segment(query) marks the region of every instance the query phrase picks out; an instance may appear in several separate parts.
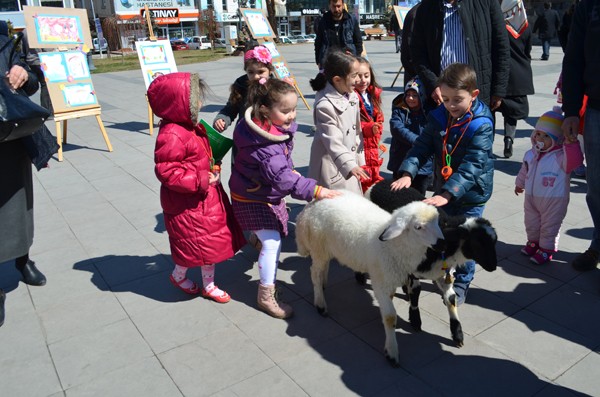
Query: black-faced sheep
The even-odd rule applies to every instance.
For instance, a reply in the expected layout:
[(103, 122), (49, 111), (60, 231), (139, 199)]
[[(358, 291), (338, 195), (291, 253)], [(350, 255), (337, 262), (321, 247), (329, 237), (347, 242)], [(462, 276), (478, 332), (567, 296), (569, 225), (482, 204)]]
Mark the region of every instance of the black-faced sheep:
[(365, 198), (350, 192), (345, 192), (341, 196), (331, 199), (315, 201), (307, 205), (297, 218), (296, 231), (296, 240), (298, 252), (301, 256), (312, 256), (311, 276), (314, 290), (314, 305), (321, 314), (326, 314), (327, 308), (322, 288), (326, 282), (329, 263), (332, 258), (356, 271), (370, 273), (374, 294), (379, 304), (386, 335), (385, 353), (395, 367), (399, 365), (398, 350), (395, 332), (396, 312), (392, 302), (392, 297), (398, 287), (405, 283), (408, 275), (416, 271), (416, 265), (424, 260), (428, 247), (443, 247), (443, 236), (438, 223), (439, 214), (435, 207), (419, 202), (412, 203), (397, 210), (390, 214)]
[[(445, 249), (442, 253), (428, 248), (425, 258), (416, 266), (416, 270), (406, 282), (406, 290), (410, 304), (409, 315), (409, 320), (414, 329), (421, 330), (421, 320), (418, 305), (418, 301), (421, 288), (419, 278), (433, 280), (441, 291), (444, 302), (448, 309), (452, 338), (460, 348), (464, 342), (464, 337), (458, 314), (456, 296), (451, 278), (455, 268), (469, 260), (473, 260), (481, 265), (486, 271), (494, 271), (497, 266), (496, 248), (497, 236), (490, 222), (482, 218), (467, 218), (463, 216), (449, 216), (440, 208), (439, 222), (445, 239)], [(385, 180), (373, 186), (367, 193), (367, 197), (373, 202), (390, 213), (412, 202), (421, 201), (426, 198), (414, 188), (407, 188), (396, 191), (391, 191), (391, 181)]]

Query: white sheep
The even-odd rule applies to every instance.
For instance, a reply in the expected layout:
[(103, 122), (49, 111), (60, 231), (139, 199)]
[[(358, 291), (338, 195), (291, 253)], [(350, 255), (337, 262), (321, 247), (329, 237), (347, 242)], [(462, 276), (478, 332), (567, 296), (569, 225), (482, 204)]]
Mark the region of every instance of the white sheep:
[(328, 312), (323, 292), (330, 260), (334, 258), (355, 271), (370, 273), (374, 294), (379, 304), (386, 336), (385, 347), (385, 355), (395, 367), (399, 365), (398, 349), (395, 334), (396, 312), (392, 302), (392, 297), (398, 287), (405, 283), (409, 275), (415, 271), (414, 265), (421, 263), (428, 248), (443, 244), (443, 235), (438, 223), (438, 212), (435, 207), (419, 202), (415, 202), (401, 208), (391, 214), (387, 212), (363, 197), (350, 192), (344, 192), (341, 196), (331, 199), (321, 200), (308, 204), (297, 217), (296, 232), (296, 240), (298, 252), (301, 256), (312, 256), (311, 276), (314, 290), (314, 304), (321, 315)]

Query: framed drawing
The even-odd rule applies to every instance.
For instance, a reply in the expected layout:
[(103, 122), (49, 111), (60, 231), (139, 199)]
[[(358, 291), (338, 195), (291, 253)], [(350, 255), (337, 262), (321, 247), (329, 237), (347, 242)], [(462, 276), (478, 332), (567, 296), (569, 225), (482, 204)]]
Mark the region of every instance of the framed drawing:
[(38, 7), (24, 6), (23, 9), (26, 27), (29, 33), (28, 37), (30, 48), (48, 48), (55, 49), (62, 48), (69, 49), (78, 48), (87, 53), (92, 47), (92, 42), (89, 27), (87, 10), (78, 8)]
[(245, 21), (251, 32), (251, 34), (255, 39), (262, 38), (270, 38), (275, 36), (272, 28), (266, 17), (261, 10), (253, 9), (241, 8), (240, 10)]
[(177, 72), (177, 66), (176, 66), (172, 49), (168, 40), (161, 40), (157, 41), (142, 41), (136, 42), (136, 46), (138, 57), (143, 75), (144, 81), (147, 89), (152, 81), (157, 77), (161, 75)]

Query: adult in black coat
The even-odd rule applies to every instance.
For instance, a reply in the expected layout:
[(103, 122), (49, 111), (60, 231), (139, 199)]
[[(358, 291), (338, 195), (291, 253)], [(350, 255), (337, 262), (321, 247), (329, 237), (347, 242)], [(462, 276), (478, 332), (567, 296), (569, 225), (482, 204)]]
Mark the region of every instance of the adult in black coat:
[(404, 86), (418, 74), (413, 63), (410, 51), (410, 44), (412, 40), (412, 33), (415, 16), (420, 3), (418, 3), (411, 8), (405, 17), (403, 24), (401, 46), (401, 62), (404, 69)]
[(329, 0), (329, 9), (319, 21), (316, 32), (316, 36), (314, 45), (315, 51), (315, 62), (321, 68), (328, 50), (336, 48), (340, 50), (348, 51), (357, 56), (361, 56), (363, 49), (363, 43), (359, 23), (355, 17), (347, 12), (344, 8), (344, 0)]
[(441, 104), (441, 93), (437, 84), (437, 79), (441, 72), (441, 50), (444, 37), (444, 2), (450, 5), (457, 5), (465, 40), (467, 44), (469, 65), (474, 69), (477, 75), (477, 84), (480, 91), (479, 99), (486, 104), (493, 110), (499, 106), (502, 98), (506, 95), (509, 69), (509, 45), (504, 21), (498, 0), (423, 0), (416, 12), (410, 49), (413, 64), (428, 93), (436, 104)]
[(516, 132), (517, 121), (528, 117), (529, 111), (529, 107), (527, 95), (534, 95), (534, 88), (532, 75), (531, 62), (532, 34), (530, 28), (526, 27), (524, 31), (516, 38), (507, 30), (510, 46), (510, 67), (509, 76), (506, 94), (499, 109), (504, 118), (504, 157), (509, 158), (513, 155), (512, 147)]
[(552, 5), (550, 2), (544, 3), (544, 12), (536, 19), (533, 30), (534, 33), (538, 32), (538, 37), (542, 42), (542, 48), (543, 52), (541, 60), (548, 60), (550, 53), (550, 41), (556, 37), (560, 24), (560, 18), (558, 12), (552, 9)]
[[(0, 143), (0, 263), (15, 260), (16, 267), (22, 274), (24, 282), (31, 285), (42, 285), (46, 284), (46, 279), (29, 258), (29, 250), (33, 242), (33, 197), (32, 162), (24, 143), (28, 137)], [(4, 21), (0, 21), (0, 48), (8, 44), (0, 54), (0, 75), (5, 76), (8, 84), (12, 89), (21, 91), (28, 96), (32, 95), (38, 90), (38, 81), (27, 65), (21, 61), (18, 51), (10, 58), (12, 45), (8, 36), (8, 24)], [(0, 288), (0, 326), (4, 321), (4, 310), (5, 292)]]

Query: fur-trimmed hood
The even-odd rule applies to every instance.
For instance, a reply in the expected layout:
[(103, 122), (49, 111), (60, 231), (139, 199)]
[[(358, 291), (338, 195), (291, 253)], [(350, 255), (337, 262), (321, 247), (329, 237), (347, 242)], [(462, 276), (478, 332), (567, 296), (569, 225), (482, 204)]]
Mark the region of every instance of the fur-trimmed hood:
[(294, 121), (288, 130), (273, 125), (269, 126), (266, 124), (260, 124), (257, 120), (252, 118), (252, 108), (250, 107), (245, 110), (243, 123), (248, 127), (243, 129), (236, 129), (237, 134), (234, 132), (234, 138), (236, 147), (242, 147), (269, 144), (270, 143), (281, 143), (293, 138), (294, 134), (297, 129), (297, 125)]
[(183, 125), (192, 128), (198, 124), (198, 117), (201, 96), (199, 83), (200, 79), (199, 75), (195, 73), (173, 73), (157, 77), (150, 85), (147, 92), (148, 100), (153, 111), (157, 116), (166, 121)]

